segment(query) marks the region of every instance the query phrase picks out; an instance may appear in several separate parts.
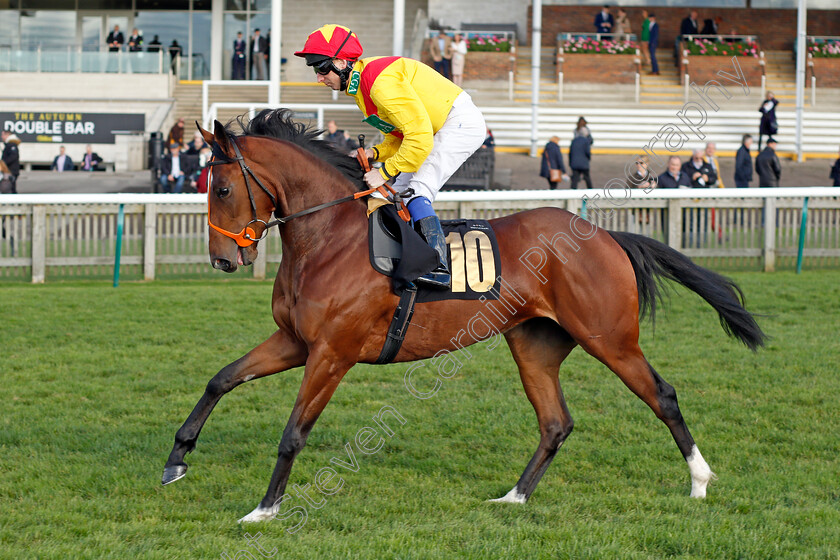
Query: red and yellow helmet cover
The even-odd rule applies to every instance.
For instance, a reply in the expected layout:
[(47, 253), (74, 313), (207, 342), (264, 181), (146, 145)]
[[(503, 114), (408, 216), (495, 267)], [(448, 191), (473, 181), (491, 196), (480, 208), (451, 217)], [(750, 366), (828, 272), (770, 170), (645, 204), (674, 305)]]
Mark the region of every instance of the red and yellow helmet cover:
[(309, 35), (302, 50), (295, 52), (296, 56), (303, 57), (307, 54), (319, 54), (333, 58), (338, 58), (351, 61), (357, 60), (363, 53), (362, 47), (355, 33), (346, 27), (334, 24), (328, 24), (321, 27)]

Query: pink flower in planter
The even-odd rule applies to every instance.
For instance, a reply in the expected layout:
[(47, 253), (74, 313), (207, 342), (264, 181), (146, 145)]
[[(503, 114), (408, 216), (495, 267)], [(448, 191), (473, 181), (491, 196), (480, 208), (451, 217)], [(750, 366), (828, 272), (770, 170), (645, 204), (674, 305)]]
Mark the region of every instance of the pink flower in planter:
[(595, 50), (598, 52), (600, 52), (600, 47), (596, 47)]

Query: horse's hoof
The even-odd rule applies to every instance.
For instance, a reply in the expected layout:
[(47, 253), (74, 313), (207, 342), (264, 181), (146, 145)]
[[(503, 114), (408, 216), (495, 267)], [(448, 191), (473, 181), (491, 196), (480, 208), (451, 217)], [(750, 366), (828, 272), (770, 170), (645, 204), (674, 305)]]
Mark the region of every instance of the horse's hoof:
[(237, 521), (240, 523), (252, 523), (271, 520), (275, 518), (278, 512), (278, 508), (263, 508), (259, 506), (257, 508), (247, 515)]
[(487, 500), (493, 502), (516, 503), (523, 504), (527, 502), (527, 498), (525, 494), (518, 493), (517, 487), (514, 487), (509, 493), (504, 496), (500, 498)]
[(186, 464), (177, 465), (165, 467), (164, 472), (162, 478), (162, 485), (167, 485), (180, 479), (184, 477), (188, 468)]

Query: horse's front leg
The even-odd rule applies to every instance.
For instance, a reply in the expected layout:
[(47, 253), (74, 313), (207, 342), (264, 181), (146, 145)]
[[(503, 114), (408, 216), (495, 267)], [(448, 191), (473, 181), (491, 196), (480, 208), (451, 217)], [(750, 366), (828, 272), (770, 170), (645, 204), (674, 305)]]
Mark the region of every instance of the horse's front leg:
[(277, 515), (295, 457), (301, 451), (314, 424), (326, 406), (344, 375), (354, 364), (328, 349), (321, 349), (312, 352), (306, 363), (306, 367), (301, 387), (289, 420), (284, 430), (278, 450), (278, 459), (265, 496), (256, 509), (241, 519), (240, 522), (254, 522), (272, 519)]
[(166, 463), (162, 480), (163, 486), (184, 477), (188, 466), (184, 463), (184, 456), (194, 448), (201, 429), (215, 406), (222, 396), (244, 382), (269, 375), (305, 364), (307, 355), (306, 347), (284, 330), (280, 330), (240, 359), (226, 366), (215, 375), (207, 385), (204, 393), (183, 425), (176, 433), (174, 446)]

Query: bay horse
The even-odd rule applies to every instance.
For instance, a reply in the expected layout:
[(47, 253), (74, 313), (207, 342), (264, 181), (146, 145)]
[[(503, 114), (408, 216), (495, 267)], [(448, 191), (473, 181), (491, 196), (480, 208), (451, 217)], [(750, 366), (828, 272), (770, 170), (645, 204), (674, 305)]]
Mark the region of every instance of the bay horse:
[[(315, 423), (348, 370), (357, 363), (375, 363), (399, 298), (391, 291), (390, 280), (369, 266), (366, 206), (362, 200), (333, 205), (304, 215), (304, 210), (344, 197), (351, 198), (362, 187), (359, 163), (317, 139), (319, 132), (294, 122), (288, 110), (264, 110), (246, 124), (239, 118), (240, 135), (215, 120), (213, 134), (198, 127), (216, 155), (208, 192), (209, 250), (212, 267), (228, 272), (253, 262), (271, 216), (302, 215), (277, 222), (284, 252), (273, 287), (272, 310), (277, 329), (268, 339), (215, 374), (177, 435), (164, 469), (163, 485), (186, 475), (185, 455), (193, 450), (203, 425), (222, 396), (244, 382), (305, 365), (302, 382), (280, 442), (277, 461), (265, 495), (257, 507), (239, 521), (254, 522), (276, 517), (296, 455), (302, 450)], [(755, 351), (766, 337), (743, 304), (743, 293), (732, 281), (699, 266), (667, 245), (640, 235), (606, 231), (560, 208), (541, 208), (490, 220), (499, 244), (503, 284), (500, 295), (511, 312), (501, 328), (518, 368), (524, 390), (536, 413), (540, 435), (538, 447), (512, 491), (496, 501), (525, 503), (574, 425), (558, 381), (559, 366), (577, 345), (611, 369), (668, 427), (689, 468), (692, 497), (703, 498), (713, 473), (693, 440), (679, 408), (675, 391), (650, 365), (639, 346), (639, 321), (646, 314), (654, 315), (662, 278), (673, 280), (698, 294), (716, 310), (725, 331)], [(471, 335), (469, 320), (488, 308), (480, 300), (447, 300), (418, 304), (396, 363), (420, 360), (465, 347), (481, 337)]]

